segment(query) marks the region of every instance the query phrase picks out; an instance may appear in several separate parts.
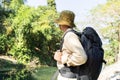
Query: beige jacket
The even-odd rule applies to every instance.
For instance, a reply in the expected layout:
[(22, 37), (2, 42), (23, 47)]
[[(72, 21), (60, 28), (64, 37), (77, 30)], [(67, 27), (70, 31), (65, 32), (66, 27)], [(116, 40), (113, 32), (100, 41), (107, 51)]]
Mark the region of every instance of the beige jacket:
[[(62, 49), (62, 56), (61, 61), (62, 63), (57, 62), (57, 65), (59, 69), (63, 67), (64, 67), (64, 65), (62, 65), (66, 63), (68, 67), (69, 66), (75, 66), (84, 64), (87, 60), (87, 56), (80, 42), (78, 37), (75, 33), (71, 32), (69, 32), (65, 35), (64, 40), (64, 41)], [(67, 30), (64, 34), (68, 31), (71, 30), (70, 28), (68, 29)]]

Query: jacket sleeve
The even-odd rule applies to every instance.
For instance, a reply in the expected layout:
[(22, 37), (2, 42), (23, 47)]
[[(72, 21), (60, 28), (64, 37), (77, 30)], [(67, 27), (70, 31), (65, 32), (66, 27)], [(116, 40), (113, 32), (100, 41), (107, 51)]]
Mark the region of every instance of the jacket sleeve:
[(75, 33), (71, 32), (69, 32), (65, 35), (64, 40), (63, 46), (62, 51), (63, 49), (62, 55), (63, 53), (61, 60), (63, 65), (64, 64), (65, 64), (66, 62), (67, 66), (75, 66), (84, 64), (87, 60), (87, 56), (80, 42), (78, 37)]

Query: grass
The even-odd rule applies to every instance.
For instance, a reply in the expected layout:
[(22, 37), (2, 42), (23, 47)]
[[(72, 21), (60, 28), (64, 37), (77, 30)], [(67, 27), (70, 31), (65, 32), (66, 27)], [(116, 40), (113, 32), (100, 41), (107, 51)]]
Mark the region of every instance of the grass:
[(57, 69), (58, 68), (52, 67), (41, 67), (43, 68), (39, 68), (35, 70), (32, 74), (33, 78), (36, 80), (50, 80), (53, 75)]

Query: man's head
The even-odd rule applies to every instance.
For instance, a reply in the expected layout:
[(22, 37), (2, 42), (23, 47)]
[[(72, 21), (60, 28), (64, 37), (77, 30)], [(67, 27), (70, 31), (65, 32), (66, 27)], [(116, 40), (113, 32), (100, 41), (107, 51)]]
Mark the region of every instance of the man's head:
[(59, 25), (65, 25), (71, 27), (72, 28), (77, 26), (74, 24), (74, 21), (75, 15), (72, 11), (66, 10), (65, 10), (61, 12), (59, 18), (55, 20), (55, 24), (56, 23)]

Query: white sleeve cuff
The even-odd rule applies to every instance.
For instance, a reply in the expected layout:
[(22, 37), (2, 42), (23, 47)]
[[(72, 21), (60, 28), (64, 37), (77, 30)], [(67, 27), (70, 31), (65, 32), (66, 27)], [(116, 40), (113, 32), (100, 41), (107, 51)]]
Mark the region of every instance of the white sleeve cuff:
[(64, 51), (63, 54), (64, 54), (61, 58), (61, 60), (62, 64), (63, 64), (67, 63), (69, 54), (68, 53)]

